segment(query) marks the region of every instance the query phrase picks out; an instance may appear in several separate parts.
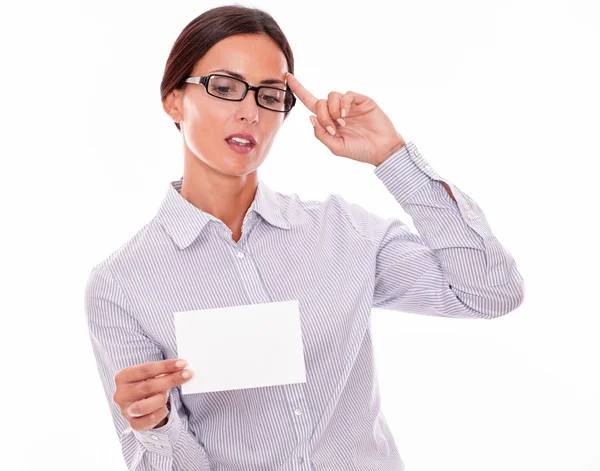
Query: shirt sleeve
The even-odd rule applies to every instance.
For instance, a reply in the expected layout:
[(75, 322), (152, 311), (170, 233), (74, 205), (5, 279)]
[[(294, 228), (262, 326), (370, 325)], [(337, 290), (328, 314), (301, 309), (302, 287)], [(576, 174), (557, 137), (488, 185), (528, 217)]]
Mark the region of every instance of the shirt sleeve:
[(92, 347), (105, 394), (128, 469), (138, 471), (209, 471), (209, 462), (205, 451), (188, 428), (188, 418), (180, 399), (180, 387), (169, 390), (169, 403), (170, 410), (167, 423), (159, 428), (144, 432), (139, 432), (132, 429), (113, 399), (116, 388), (114, 377), (123, 368), (165, 359), (158, 345), (146, 336), (139, 324), (132, 315), (123, 292), (108, 269), (102, 265), (97, 265), (92, 271), (86, 284), (84, 305)]
[[(409, 142), (374, 169), (374, 173), (412, 219), (419, 234), (412, 233), (407, 225), (396, 218), (386, 219), (379, 240), (376, 261), (373, 307), (434, 316), (491, 319), (507, 314), (521, 305), (524, 299), (524, 283), (511, 254), (495, 237), (482, 210), (474, 200), (447, 179), (442, 179), (425, 160), (413, 142)], [(442, 181), (448, 185), (456, 201), (452, 199), (443, 186)]]

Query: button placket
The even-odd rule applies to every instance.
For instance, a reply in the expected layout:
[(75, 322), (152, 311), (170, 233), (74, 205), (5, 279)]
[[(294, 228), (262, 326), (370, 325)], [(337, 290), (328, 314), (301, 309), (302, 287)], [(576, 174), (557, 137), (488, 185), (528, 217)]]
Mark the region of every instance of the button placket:
[(289, 414), (293, 414), (292, 421), (296, 434), (297, 446), (294, 459), (302, 469), (307, 469), (310, 463), (310, 452), (308, 445), (312, 431), (312, 424), (311, 411), (304, 399), (306, 386), (293, 384), (284, 386), (284, 391), (288, 401), (289, 409)]
[(234, 256), (238, 258), (239, 262), (238, 265), (248, 296), (249, 303), (269, 303), (269, 296), (264, 287), (260, 282), (260, 276), (258, 273), (256, 265), (253, 260), (250, 253), (246, 253), (238, 246), (234, 248), (236, 252)]

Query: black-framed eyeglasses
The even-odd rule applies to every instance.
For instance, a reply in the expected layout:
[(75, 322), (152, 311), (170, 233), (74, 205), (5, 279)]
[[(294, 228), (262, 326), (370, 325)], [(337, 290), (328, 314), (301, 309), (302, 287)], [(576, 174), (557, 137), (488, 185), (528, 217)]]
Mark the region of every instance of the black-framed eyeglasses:
[(237, 79), (227, 75), (216, 74), (212, 74), (207, 76), (201, 76), (189, 77), (185, 79), (185, 83), (190, 83), (201, 84), (205, 86), (207, 93), (218, 98), (231, 101), (242, 101), (246, 96), (249, 90), (255, 90), (255, 100), (258, 106), (272, 111), (281, 112), (287, 112), (291, 110), (296, 102), (296, 98), (290, 90), (286, 90), (270, 86), (252, 86), (243, 80)]

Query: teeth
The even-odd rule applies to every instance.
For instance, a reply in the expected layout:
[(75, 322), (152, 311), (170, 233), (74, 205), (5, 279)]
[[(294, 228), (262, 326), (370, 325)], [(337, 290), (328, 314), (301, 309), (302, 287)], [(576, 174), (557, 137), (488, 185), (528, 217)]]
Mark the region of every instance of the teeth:
[(245, 139), (240, 138), (236, 137), (234, 137), (228, 140), (233, 141), (234, 141), (238, 143), (243, 144), (250, 145), (251, 143), (251, 142)]

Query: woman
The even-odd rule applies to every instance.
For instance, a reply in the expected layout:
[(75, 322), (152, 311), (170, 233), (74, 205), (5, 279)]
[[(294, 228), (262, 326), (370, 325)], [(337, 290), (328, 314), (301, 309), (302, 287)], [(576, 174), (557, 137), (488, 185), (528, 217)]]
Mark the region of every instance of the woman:
[[(326, 99), (316, 99), (294, 76), (294, 62), (289, 44), (273, 18), (263, 11), (232, 5), (209, 10), (188, 24), (172, 47), (161, 86), (163, 108), (181, 132), (184, 154), (184, 178), (171, 182), (156, 216), (117, 251), (93, 269), (86, 290), (86, 311), (94, 353), (127, 465), (131, 470), (316, 470), (405, 469), (379, 404), (378, 384), (373, 362), (369, 322), (372, 307), (439, 316), (493, 319), (515, 310), (523, 301), (523, 281), (510, 254), (495, 238), (479, 206), (454, 185), (439, 178), (411, 141), (407, 144), (378, 105), (367, 96), (352, 92), (331, 92)], [(307, 383), (181, 395), (184, 366), (178, 365), (173, 312), (299, 299), (306, 364)], [(372, 165), (377, 176), (412, 218), (420, 234), (414, 234), (399, 219), (383, 219), (333, 194), (324, 201), (308, 201), (271, 191), (256, 173), (297, 99), (313, 113), (314, 136), (336, 155)]]

